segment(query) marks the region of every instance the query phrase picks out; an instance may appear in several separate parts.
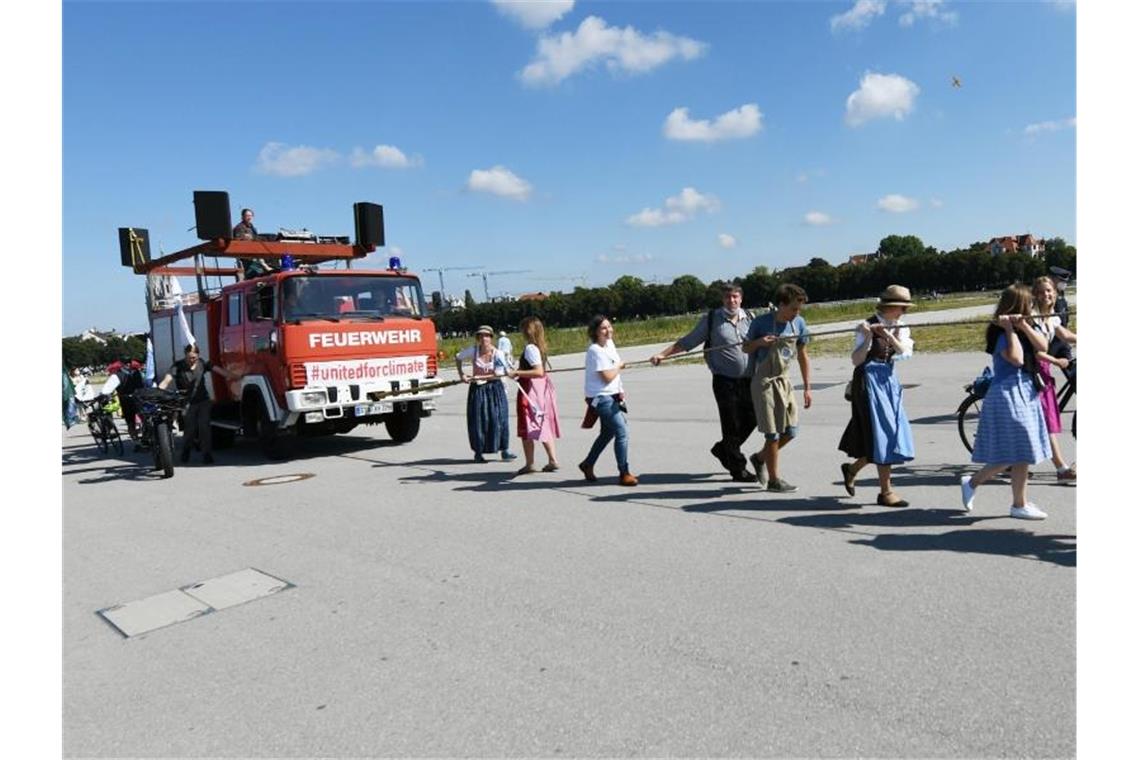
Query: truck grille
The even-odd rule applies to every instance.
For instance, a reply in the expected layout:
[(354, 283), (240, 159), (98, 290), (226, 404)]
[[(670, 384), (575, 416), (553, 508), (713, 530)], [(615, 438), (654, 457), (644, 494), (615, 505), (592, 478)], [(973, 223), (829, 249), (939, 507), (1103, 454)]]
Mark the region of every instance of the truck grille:
[(307, 383), (307, 375), (303, 363), (295, 363), (290, 365), (289, 372), (290, 387), (296, 389), (304, 388)]

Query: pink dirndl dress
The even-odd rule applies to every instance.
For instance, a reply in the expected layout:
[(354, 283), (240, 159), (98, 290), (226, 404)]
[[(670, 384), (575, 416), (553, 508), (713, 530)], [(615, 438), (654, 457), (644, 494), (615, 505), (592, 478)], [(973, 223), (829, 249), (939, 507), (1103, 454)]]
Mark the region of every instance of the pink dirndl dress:
[[(516, 402), (517, 436), (522, 439), (543, 442), (551, 442), (560, 437), (560, 423), (558, 414), (555, 388), (552, 377), (548, 374), (542, 377), (530, 378), (519, 378), (519, 389)], [(527, 358), (524, 354), (520, 359), (519, 368), (523, 370), (533, 370), (534, 366)]]

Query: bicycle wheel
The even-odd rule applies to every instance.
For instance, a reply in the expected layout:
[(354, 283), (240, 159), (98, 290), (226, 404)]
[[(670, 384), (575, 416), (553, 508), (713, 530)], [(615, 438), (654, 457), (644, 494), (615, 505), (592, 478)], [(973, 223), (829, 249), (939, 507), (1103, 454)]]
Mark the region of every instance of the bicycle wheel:
[(105, 429), (106, 449), (108, 453), (113, 449), (115, 454), (119, 456), (123, 455), (124, 451), (123, 443), (119, 432), (112, 418), (104, 418)]
[(104, 434), (101, 419), (98, 415), (92, 414), (88, 419), (87, 425), (90, 433), (99, 451), (104, 454), (107, 452), (107, 440)]
[(957, 410), (958, 430), (963, 444), (970, 453), (972, 453), (977, 430), (983, 397), (971, 392), (961, 404)]

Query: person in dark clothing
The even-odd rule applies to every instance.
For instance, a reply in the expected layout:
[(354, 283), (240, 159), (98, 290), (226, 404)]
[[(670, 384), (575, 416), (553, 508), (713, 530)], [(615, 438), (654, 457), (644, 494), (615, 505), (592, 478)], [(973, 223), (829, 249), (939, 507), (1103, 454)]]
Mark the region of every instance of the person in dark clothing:
[(228, 379), (237, 379), (241, 376), (225, 368), (200, 359), (199, 351), (196, 344), (187, 344), (184, 349), (185, 358), (175, 362), (159, 384), (159, 388), (166, 389), (173, 382), (179, 391), (188, 392), (188, 406), (184, 416), (184, 433), (180, 456), (183, 463), (189, 462), (191, 449), (197, 439), (203, 454), (203, 461), (208, 464), (213, 463), (210, 418), (211, 401), (205, 382), (206, 372), (212, 371)]
[(108, 396), (112, 393), (118, 393), (121, 411), (127, 424), (130, 437), (136, 444), (134, 449), (138, 450), (139, 433), (136, 418), (138, 411), (138, 406), (133, 397), (134, 392), (144, 387), (144, 382), (141, 371), (141, 366), (136, 362), (125, 356), (108, 367), (110, 375), (100, 391), (100, 395)]
[[(251, 208), (243, 208), (241, 212), (241, 221), (233, 228), (232, 237), (236, 240), (247, 240), (252, 241), (258, 239), (258, 232), (253, 223), (254, 213)], [(274, 267), (262, 258), (239, 258), (238, 261), (242, 268), (243, 279), (248, 279), (261, 276), (274, 271)]]

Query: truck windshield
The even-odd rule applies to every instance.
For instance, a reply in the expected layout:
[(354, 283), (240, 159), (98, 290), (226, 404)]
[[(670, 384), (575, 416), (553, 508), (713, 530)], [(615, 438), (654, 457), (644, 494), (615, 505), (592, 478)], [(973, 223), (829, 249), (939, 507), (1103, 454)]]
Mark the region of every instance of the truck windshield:
[(336, 320), (351, 318), (422, 317), (426, 311), (419, 282), (413, 278), (347, 274), (337, 275), (288, 277), (282, 284), (282, 319), (286, 321), (321, 318)]

